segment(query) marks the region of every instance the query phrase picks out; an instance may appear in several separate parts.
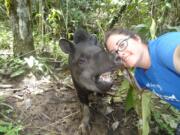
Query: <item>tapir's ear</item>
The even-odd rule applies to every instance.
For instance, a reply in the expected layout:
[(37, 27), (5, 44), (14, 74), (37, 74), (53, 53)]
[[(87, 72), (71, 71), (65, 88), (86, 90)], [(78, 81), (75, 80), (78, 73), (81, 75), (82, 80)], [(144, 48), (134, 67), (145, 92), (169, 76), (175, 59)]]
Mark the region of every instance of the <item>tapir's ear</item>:
[(89, 38), (89, 34), (82, 29), (77, 29), (74, 34), (74, 43), (76, 44), (83, 41), (87, 40)]
[(62, 51), (68, 54), (72, 53), (74, 49), (74, 47), (73, 43), (65, 39), (60, 39), (59, 41), (59, 45)]
[(90, 39), (91, 38), (90, 40), (93, 42), (94, 45), (99, 45), (96, 35), (91, 35)]

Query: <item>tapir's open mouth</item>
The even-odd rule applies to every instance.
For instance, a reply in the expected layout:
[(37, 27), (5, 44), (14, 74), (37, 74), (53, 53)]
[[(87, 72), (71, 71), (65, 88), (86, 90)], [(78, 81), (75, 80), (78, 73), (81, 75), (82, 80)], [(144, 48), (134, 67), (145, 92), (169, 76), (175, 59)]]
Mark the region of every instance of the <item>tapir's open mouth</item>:
[(112, 76), (111, 72), (107, 72), (105, 73), (104, 73), (98, 76), (97, 79), (98, 82), (108, 83), (112, 83), (113, 80), (111, 74)]
[(97, 76), (96, 79), (96, 86), (103, 92), (107, 91), (108, 90), (112, 87), (113, 83), (112, 75), (111, 72), (107, 72), (103, 73)]

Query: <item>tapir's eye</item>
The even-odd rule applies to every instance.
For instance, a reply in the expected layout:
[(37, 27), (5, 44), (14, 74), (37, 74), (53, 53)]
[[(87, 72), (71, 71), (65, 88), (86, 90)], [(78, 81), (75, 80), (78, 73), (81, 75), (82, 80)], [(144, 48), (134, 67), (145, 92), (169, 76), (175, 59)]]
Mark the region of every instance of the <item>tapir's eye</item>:
[(78, 60), (78, 64), (83, 64), (87, 62), (87, 58), (83, 57), (82, 57)]

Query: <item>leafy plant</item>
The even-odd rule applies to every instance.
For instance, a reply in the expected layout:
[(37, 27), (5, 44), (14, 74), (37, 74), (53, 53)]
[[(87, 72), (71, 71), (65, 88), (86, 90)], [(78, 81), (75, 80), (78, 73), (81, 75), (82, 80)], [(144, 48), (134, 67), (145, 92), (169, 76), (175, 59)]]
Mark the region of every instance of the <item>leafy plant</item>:
[(11, 78), (19, 76), (24, 74), (27, 69), (26, 63), (22, 60), (20, 59), (9, 58), (7, 59), (1, 58), (0, 61), (1, 68), (0, 69), (0, 75), (4, 77), (11, 77)]
[(152, 108), (151, 106), (152, 112), (152, 120), (157, 124), (159, 128), (159, 133), (160, 131), (164, 131), (169, 135), (174, 135), (174, 132), (177, 126), (177, 125), (180, 121), (180, 114), (179, 110), (178, 110), (171, 106), (169, 104), (162, 100), (158, 99), (156, 98), (158, 97), (153, 97), (152, 100)]
[(0, 134), (9, 135), (19, 135), (19, 131), (20, 131), (24, 128), (20, 125), (16, 125), (10, 122), (0, 121)]
[(0, 119), (1, 117), (0, 124), (0, 134), (7, 135), (19, 135), (19, 133), (23, 128), (23, 127), (20, 123), (16, 123), (7, 116), (11, 113), (13, 113), (13, 108), (9, 105), (3, 102), (3, 98), (0, 98)]
[(1, 64), (0, 72), (0, 76), (3, 77), (9, 78), (13, 79), (13, 78), (22, 76), (30, 72), (31, 72), (37, 76), (44, 76), (51, 75), (53, 74), (52, 69), (53, 71), (52, 66), (47, 64), (48, 63), (48, 59), (46, 58), (40, 58), (38, 57), (36, 58), (32, 56), (28, 57), (26, 57), (23, 59), (11, 57), (7, 59), (0, 58), (0, 66)]

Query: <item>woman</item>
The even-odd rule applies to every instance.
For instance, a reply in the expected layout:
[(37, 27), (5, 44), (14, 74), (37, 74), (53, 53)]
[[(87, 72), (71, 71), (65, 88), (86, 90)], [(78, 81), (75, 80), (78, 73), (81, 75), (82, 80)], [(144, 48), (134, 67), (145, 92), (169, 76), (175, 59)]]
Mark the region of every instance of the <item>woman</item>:
[(161, 98), (165, 100), (180, 110), (180, 32), (172, 32), (161, 36), (154, 40), (148, 42), (148, 44), (143, 43), (139, 36), (129, 31), (121, 29), (112, 29), (111, 31), (107, 32), (105, 40), (106, 46), (109, 51), (118, 55), (122, 60), (124, 66), (129, 67), (135, 67), (135, 77), (139, 85), (143, 88), (147, 88), (149, 89)]
[(180, 32), (173, 32), (167, 33), (159, 37), (154, 40), (149, 41), (147, 44), (143, 42), (141, 38), (137, 35), (130, 31), (122, 29), (112, 29), (106, 33), (105, 41), (106, 47), (108, 51), (114, 53), (122, 59), (123, 65), (130, 68), (135, 66), (135, 76), (136, 80), (142, 89), (143, 88), (148, 89), (158, 96), (162, 99), (169, 103), (179, 110), (180, 110)]

